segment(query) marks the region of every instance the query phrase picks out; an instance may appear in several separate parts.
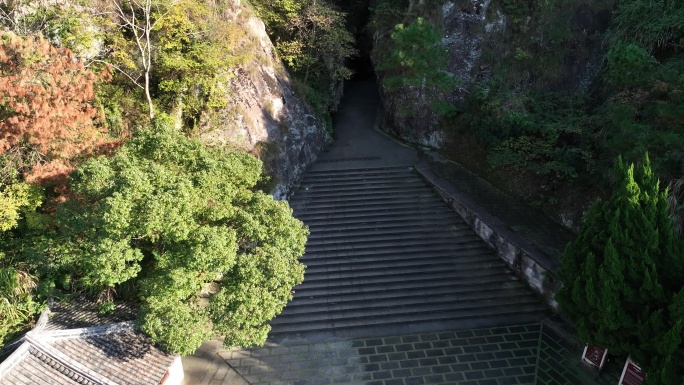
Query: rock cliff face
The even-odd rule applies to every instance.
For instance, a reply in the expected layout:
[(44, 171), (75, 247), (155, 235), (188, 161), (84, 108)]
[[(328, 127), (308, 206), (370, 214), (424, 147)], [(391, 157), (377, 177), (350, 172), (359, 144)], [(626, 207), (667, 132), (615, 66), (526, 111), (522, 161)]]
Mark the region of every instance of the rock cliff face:
[(275, 53), (274, 48), (265, 30), (264, 24), (257, 18), (248, 14), (238, 0), (233, 0), (236, 20), (242, 23), (249, 38), (253, 45), (252, 59), (247, 64), (235, 69), (233, 78), (229, 79), (227, 85), (233, 95), (226, 109), (215, 116), (205, 118), (202, 124), (202, 136), (205, 140), (232, 146), (255, 154), (263, 160), (265, 167), (272, 177), (272, 194), (278, 199), (284, 199), (307, 167), (317, 159), (317, 155), (331, 138), (325, 127), (324, 123), (317, 118), (313, 110), (293, 91), (293, 83)]
[[(449, 0), (445, 1), (409, 0), (412, 18), (397, 19), (386, 25), (380, 25), (375, 29), (373, 62), (377, 68), (382, 63), (392, 44), (390, 36), (394, 24), (408, 22), (418, 14), (428, 19), (443, 31), (442, 43), (448, 51), (448, 62), (445, 70), (459, 80), (459, 85), (450, 92), (437, 97), (458, 107), (478, 84), (485, 85), (500, 73), (517, 75), (521, 80), (515, 87), (522, 89), (535, 87), (534, 78), (539, 76), (534, 67), (524, 68), (526, 60), (535, 60), (535, 55), (551, 56), (556, 55), (547, 35), (558, 21), (553, 14), (554, 10), (507, 9), (503, 4), (512, 3), (493, 0)], [(545, 87), (555, 89), (571, 89), (586, 88), (598, 74), (602, 61), (600, 37), (609, 23), (609, 12), (590, 6), (587, 2), (574, 1), (564, 5), (563, 15), (569, 15), (569, 26), (563, 25), (571, 36), (562, 37), (578, 47), (563, 47), (569, 52), (565, 56), (556, 58), (556, 68), (550, 69), (555, 80)], [(382, 125), (383, 129), (407, 141), (435, 148), (444, 146), (445, 136), (440, 126), (440, 119), (426, 107), (426, 97), (420, 97), (418, 92), (408, 87), (400, 92), (389, 93), (380, 85), (383, 107)], [(530, 41), (536, 48), (535, 52), (529, 51)], [(406, 116), (406, 108), (413, 111), (412, 116)], [(378, 77), (382, 80), (382, 71), (378, 71)]]

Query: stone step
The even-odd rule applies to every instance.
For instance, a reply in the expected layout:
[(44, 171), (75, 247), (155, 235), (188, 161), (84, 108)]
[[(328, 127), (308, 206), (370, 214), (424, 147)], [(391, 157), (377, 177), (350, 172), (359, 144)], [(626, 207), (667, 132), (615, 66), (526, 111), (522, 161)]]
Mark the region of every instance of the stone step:
[(306, 248), (306, 253), (311, 253), (326, 252), (340, 250), (371, 250), (385, 247), (394, 249), (409, 246), (431, 244), (445, 244), (452, 243), (456, 245), (472, 242), (482, 242), (473, 231), (464, 230), (459, 233), (438, 233), (414, 235), (403, 237), (378, 237), (371, 235), (363, 237), (359, 236), (357, 242), (344, 242), (321, 244), (307, 243)]
[(300, 186), (300, 193), (314, 193), (334, 191), (344, 190), (348, 191), (357, 190), (363, 190), (381, 188), (394, 187), (402, 189), (421, 186), (425, 186), (424, 182), (419, 178), (414, 176), (399, 178), (387, 178), (347, 180), (335, 180), (312, 182), (303, 182)]
[(348, 205), (344, 206), (340, 205), (329, 204), (325, 206), (306, 209), (297, 208), (293, 210), (294, 216), (302, 220), (308, 217), (317, 216), (332, 215), (330, 216), (352, 213), (381, 212), (389, 212), (401, 209), (412, 209), (415, 211), (419, 211), (423, 209), (435, 209), (450, 210), (443, 202), (432, 198), (415, 201), (407, 200), (401, 203), (375, 203), (359, 202), (352, 205)]
[(493, 259), (492, 252), (484, 247), (475, 247), (467, 249), (455, 251), (451, 250), (443, 250), (417, 253), (413, 252), (409, 252), (403, 253), (399, 251), (395, 253), (387, 253), (379, 255), (375, 253), (361, 254), (350, 256), (338, 257), (340, 256), (331, 257), (327, 255), (306, 255), (299, 260), (309, 267), (315, 267), (351, 263), (369, 263), (382, 262), (386, 264), (390, 264), (406, 260), (412, 260), (423, 261), (435, 259), (450, 259), (453, 263), (457, 264), (494, 263), (494, 264), (501, 262)]
[(399, 166), (394, 167), (363, 168), (336, 170), (308, 170), (303, 179), (312, 178), (338, 178), (348, 176), (359, 176), (363, 175), (368, 176), (376, 175), (407, 174), (415, 175), (413, 172), (413, 167)]
[(416, 255), (432, 253), (433, 252), (452, 252), (453, 255), (458, 255), (459, 251), (470, 249), (475, 249), (492, 252), (483, 248), (483, 243), (473, 240), (459, 244), (453, 242), (449, 242), (434, 244), (422, 244), (407, 246), (397, 250), (385, 248), (364, 250), (355, 250), (351, 249), (347, 250), (334, 250), (313, 252), (304, 255), (302, 261), (310, 261), (314, 258), (324, 258), (353, 257), (361, 257), (369, 254), (391, 258), (392, 256), (410, 254)]
[(481, 301), (503, 301), (514, 302), (531, 294), (521, 286), (518, 290), (492, 290), (463, 292), (459, 293), (433, 292), (420, 295), (410, 292), (397, 293), (393, 292), (378, 294), (368, 297), (357, 296), (348, 298), (342, 297), (335, 301), (323, 297), (318, 301), (311, 303), (306, 303), (302, 301), (293, 302), (284, 309), (280, 316), (285, 317), (321, 312), (363, 311), (363, 309), (372, 308), (376, 309), (387, 308), (420, 306), (424, 307), (429, 305), (440, 306), (451, 304)]
[(365, 271), (363, 275), (341, 274), (336, 275), (330, 274), (323, 276), (324, 275), (305, 276), (304, 282), (298, 288), (310, 288), (331, 287), (345, 285), (354, 285), (358, 286), (384, 283), (399, 282), (409, 279), (449, 279), (456, 280), (468, 278), (472, 278), (492, 276), (509, 276), (514, 278), (508, 270), (503, 266), (497, 269), (445, 269), (440, 266), (436, 267), (432, 266), (417, 271), (413, 271), (409, 268), (403, 269), (396, 269), (390, 272), (382, 270)]
[(289, 201), (290, 206), (295, 210), (303, 207), (308, 208), (322, 208), (332, 205), (361, 203), (365, 204), (376, 203), (388, 203), (398, 200), (417, 199), (415, 200), (428, 199), (438, 199), (433, 190), (415, 189), (411, 191), (401, 191), (390, 194), (357, 194), (349, 196), (337, 196), (332, 199), (330, 194), (323, 196), (313, 195), (297, 196), (293, 196)]
[(275, 325), (269, 334), (269, 341), (286, 344), (304, 339), (310, 342), (323, 342), (339, 339), (348, 339), (405, 335), (411, 335), (441, 331), (452, 331), (532, 324), (537, 323), (548, 316), (548, 311), (532, 309), (521, 313), (519, 307), (513, 306), (497, 311), (490, 309), (473, 309), (467, 312), (444, 312), (413, 314), (406, 314), (402, 316), (375, 320), (370, 322), (365, 322), (342, 320), (337, 322), (331, 321), (325, 324), (312, 325), (308, 324), (299, 326), (295, 324), (283, 325)]
[(332, 271), (305, 273), (304, 284), (313, 285), (322, 281), (359, 280), (366, 280), (373, 277), (377, 277), (381, 279), (409, 274), (416, 275), (436, 273), (443, 273), (447, 276), (456, 277), (463, 277), (474, 272), (481, 274), (485, 273), (489, 274), (508, 273), (506, 266), (468, 265), (462, 265), (456, 266), (452, 263), (433, 263), (426, 261), (425, 263), (419, 264), (404, 265), (388, 267), (387, 265), (379, 267), (374, 267), (360, 266), (356, 268)]
[(346, 173), (331, 173), (314, 175), (307, 173), (302, 180), (302, 184), (312, 183), (345, 182), (352, 182), (371, 180), (390, 180), (412, 178), (421, 178), (417, 175), (410, 171), (402, 169), (386, 172), (377, 172), (355, 173), (350, 174)]
[(444, 212), (454, 215), (446, 206), (437, 204), (425, 204), (414, 206), (409, 205), (405, 206), (397, 206), (389, 208), (377, 208), (372, 205), (368, 205), (365, 210), (353, 210), (331, 211), (326, 213), (322, 212), (311, 213), (298, 211), (293, 214), (298, 219), (305, 222), (313, 220), (319, 220), (343, 218), (363, 218), (381, 216), (409, 214), (418, 215), (424, 215), (431, 217), (431, 213)]
[(345, 243), (352, 242), (360, 236), (375, 236), (378, 240), (391, 239), (407, 236), (422, 236), (442, 234), (453, 234), (457, 232), (471, 229), (465, 223), (455, 223), (449, 226), (398, 226), (381, 228), (359, 229), (352, 230), (331, 232), (327, 231), (317, 231), (309, 235), (307, 245), (312, 244)]
[(350, 232), (383, 230), (386, 231), (393, 229), (401, 229), (412, 228), (421, 230), (424, 229), (432, 229), (440, 227), (449, 227), (464, 224), (459, 220), (455, 220), (450, 216), (443, 216), (440, 218), (412, 218), (390, 221), (362, 223), (338, 223), (332, 222), (320, 225), (309, 226), (311, 234), (326, 234), (327, 236), (340, 235), (344, 235)]
[(450, 282), (435, 281), (429, 282), (415, 281), (405, 285), (370, 286), (361, 288), (355, 287), (347, 291), (327, 290), (320, 290), (296, 291), (292, 302), (285, 308), (334, 303), (349, 303), (357, 301), (391, 299), (409, 297), (427, 297), (443, 295), (449, 295), (455, 298), (462, 298), (480, 293), (491, 293), (488, 295), (496, 295), (501, 292), (515, 292), (521, 295), (529, 295), (529, 291), (517, 281), (505, 281), (497, 280), (478, 282), (471, 282), (467, 284)]
[(324, 191), (320, 192), (300, 190), (299, 194), (293, 196), (289, 201), (296, 203), (303, 200), (316, 201), (346, 201), (354, 199), (366, 199), (373, 196), (377, 196), (378, 194), (397, 197), (416, 196), (423, 194), (431, 196), (435, 193), (425, 185), (417, 185), (403, 188), (394, 186), (369, 188), (362, 188), (349, 190), (343, 189), (339, 189), (331, 191)]
[(458, 268), (476, 266), (482, 268), (501, 267), (501, 262), (488, 258), (456, 258), (452, 256), (442, 257), (427, 257), (420, 255), (411, 256), (410, 254), (407, 258), (400, 258), (367, 260), (349, 257), (335, 263), (321, 264), (312, 264), (307, 261), (302, 261), (307, 265), (306, 272), (307, 275), (345, 271), (357, 271), (361, 269), (372, 269), (376, 268), (389, 270), (399, 267), (414, 266), (443, 265), (447, 268)]
[(504, 317), (510, 315), (527, 313), (537, 322), (540, 315), (548, 313), (545, 307), (533, 295), (524, 297), (496, 299), (484, 301), (454, 302), (439, 304), (430, 303), (407, 306), (381, 307), (377, 308), (371, 307), (353, 310), (326, 311), (277, 317), (271, 321), (274, 333), (293, 332), (303, 332), (307, 333), (342, 328), (354, 328), (375, 325), (385, 325), (397, 323), (407, 323), (425, 321), (471, 319), (477, 319), (479, 323), (488, 323), (482, 318), (493, 317)]
[(432, 194), (423, 194), (419, 197), (413, 196), (372, 196), (365, 200), (338, 201), (333, 203), (327, 201), (313, 202), (298, 202), (295, 200), (290, 200), (289, 203), (294, 212), (314, 212), (317, 210), (342, 210), (362, 208), (367, 207), (369, 204), (378, 207), (390, 207), (410, 205), (414, 204), (433, 203), (445, 204), (437, 196)]
[[(510, 309), (506, 312), (492, 315), (486, 311), (472, 312), (467, 316), (452, 315), (443, 313), (425, 314), (416, 316), (410, 315), (401, 319), (387, 320), (382, 323), (377, 322), (367, 324), (353, 325), (345, 321), (338, 323), (329, 323), (327, 328), (298, 330), (289, 326), (283, 327), (281, 332), (279, 326), (274, 327), (269, 335), (269, 342), (279, 344), (298, 344), (302, 341), (315, 342), (327, 342), (332, 340), (366, 338), (371, 337), (387, 337), (401, 335), (412, 335), (428, 333), (433, 333), (437, 331), (450, 331), (467, 330), (530, 324), (537, 323), (549, 315), (544, 311), (519, 313), (516, 309)], [(455, 384), (447, 382), (442, 384)]]
[(504, 289), (521, 287), (522, 284), (513, 276), (509, 274), (499, 274), (501, 275), (464, 277), (456, 279), (452, 277), (437, 277), (433, 276), (423, 277), (408, 277), (402, 280), (373, 283), (369, 283), (362, 286), (357, 285), (353, 282), (344, 283), (333, 286), (305, 286), (303, 283), (295, 287), (295, 298), (292, 303), (298, 298), (320, 296), (326, 296), (345, 295), (357, 293), (375, 293), (387, 291), (404, 290), (431, 290), (436, 288), (445, 287), (464, 290), (470, 290), (479, 288)]
[[(395, 223), (403, 221), (434, 219), (435, 221), (445, 219), (456, 219), (453, 213), (445, 210), (435, 210), (427, 211), (415, 212), (410, 211), (406, 212), (388, 213), (374, 213), (366, 215), (362, 215), (358, 214), (340, 218), (312, 218), (302, 221), (311, 228), (315, 226), (325, 226), (329, 224), (337, 226), (341, 224), (387, 223)], [(325, 228), (320, 228), (315, 231), (325, 231)]]

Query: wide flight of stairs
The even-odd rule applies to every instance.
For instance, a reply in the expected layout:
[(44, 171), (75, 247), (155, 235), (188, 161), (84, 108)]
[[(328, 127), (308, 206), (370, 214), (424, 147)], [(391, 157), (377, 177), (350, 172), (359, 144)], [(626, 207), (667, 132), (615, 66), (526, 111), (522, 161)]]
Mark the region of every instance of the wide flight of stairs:
[(294, 300), (272, 322), (271, 337), (308, 336), (320, 333), (325, 337), (359, 337), (487, 327), (537, 322), (547, 315), (547, 308), (508, 269), (494, 253), (409, 167), (332, 171), (309, 171), (290, 202), (296, 217), (309, 226), (311, 232), (302, 261), (307, 266), (304, 283), (295, 288)]

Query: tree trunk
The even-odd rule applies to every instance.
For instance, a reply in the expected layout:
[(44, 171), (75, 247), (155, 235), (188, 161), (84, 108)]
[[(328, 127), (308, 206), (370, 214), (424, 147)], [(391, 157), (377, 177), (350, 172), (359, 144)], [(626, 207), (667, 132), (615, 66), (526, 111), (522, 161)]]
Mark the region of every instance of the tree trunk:
[(145, 71), (145, 93), (149, 108), (150, 119), (153, 120), (155, 115), (154, 114), (154, 108), (150, 92), (149, 77), (149, 71)]

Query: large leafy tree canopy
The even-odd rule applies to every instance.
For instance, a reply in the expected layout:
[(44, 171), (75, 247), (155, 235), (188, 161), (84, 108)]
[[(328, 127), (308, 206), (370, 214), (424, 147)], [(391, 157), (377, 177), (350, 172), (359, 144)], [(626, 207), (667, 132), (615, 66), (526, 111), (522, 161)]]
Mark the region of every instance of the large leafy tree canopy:
[(154, 127), (139, 132), (112, 158), (101, 157), (90, 160), (71, 175), (74, 197), (57, 208), (57, 231), (46, 236), (39, 237), (34, 246), (24, 249), (25, 259), (45, 277), (43, 285), (67, 286), (100, 294), (101, 299), (108, 300), (114, 290), (130, 290), (142, 305), (139, 320), (143, 330), (164, 347), (177, 353), (190, 354), (210, 335), (210, 324), (215, 332), (226, 336), (226, 344), (243, 346), (264, 343), (269, 326), (265, 323), (279, 313), (291, 297), (292, 287), (302, 281), (304, 268), (297, 260), (303, 253), (308, 229), (292, 216), (287, 202), (277, 201), (256, 187), (262, 177), (261, 162), (250, 155), (206, 148), (197, 140), (188, 139), (162, 118), (156, 118)]
[(675, 234), (672, 220), (669, 216), (667, 193), (659, 190), (659, 182), (652, 172), (647, 156), (641, 166), (628, 165), (618, 158), (613, 174), (617, 180), (617, 189), (611, 199), (605, 202), (596, 202), (589, 212), (579, 237), (567, 247), (561, 258), (562, 265), (559, 274), (564, 286), (556, 296), (566, 314), (574, 323), (582, 340), (589, 343), (606, 347), (616, 354), (630, 354), (648, 370), (648, 384), (681, 384), (684, 379), (684, 362), (680, 359), (684, 353), (684, 247)]

